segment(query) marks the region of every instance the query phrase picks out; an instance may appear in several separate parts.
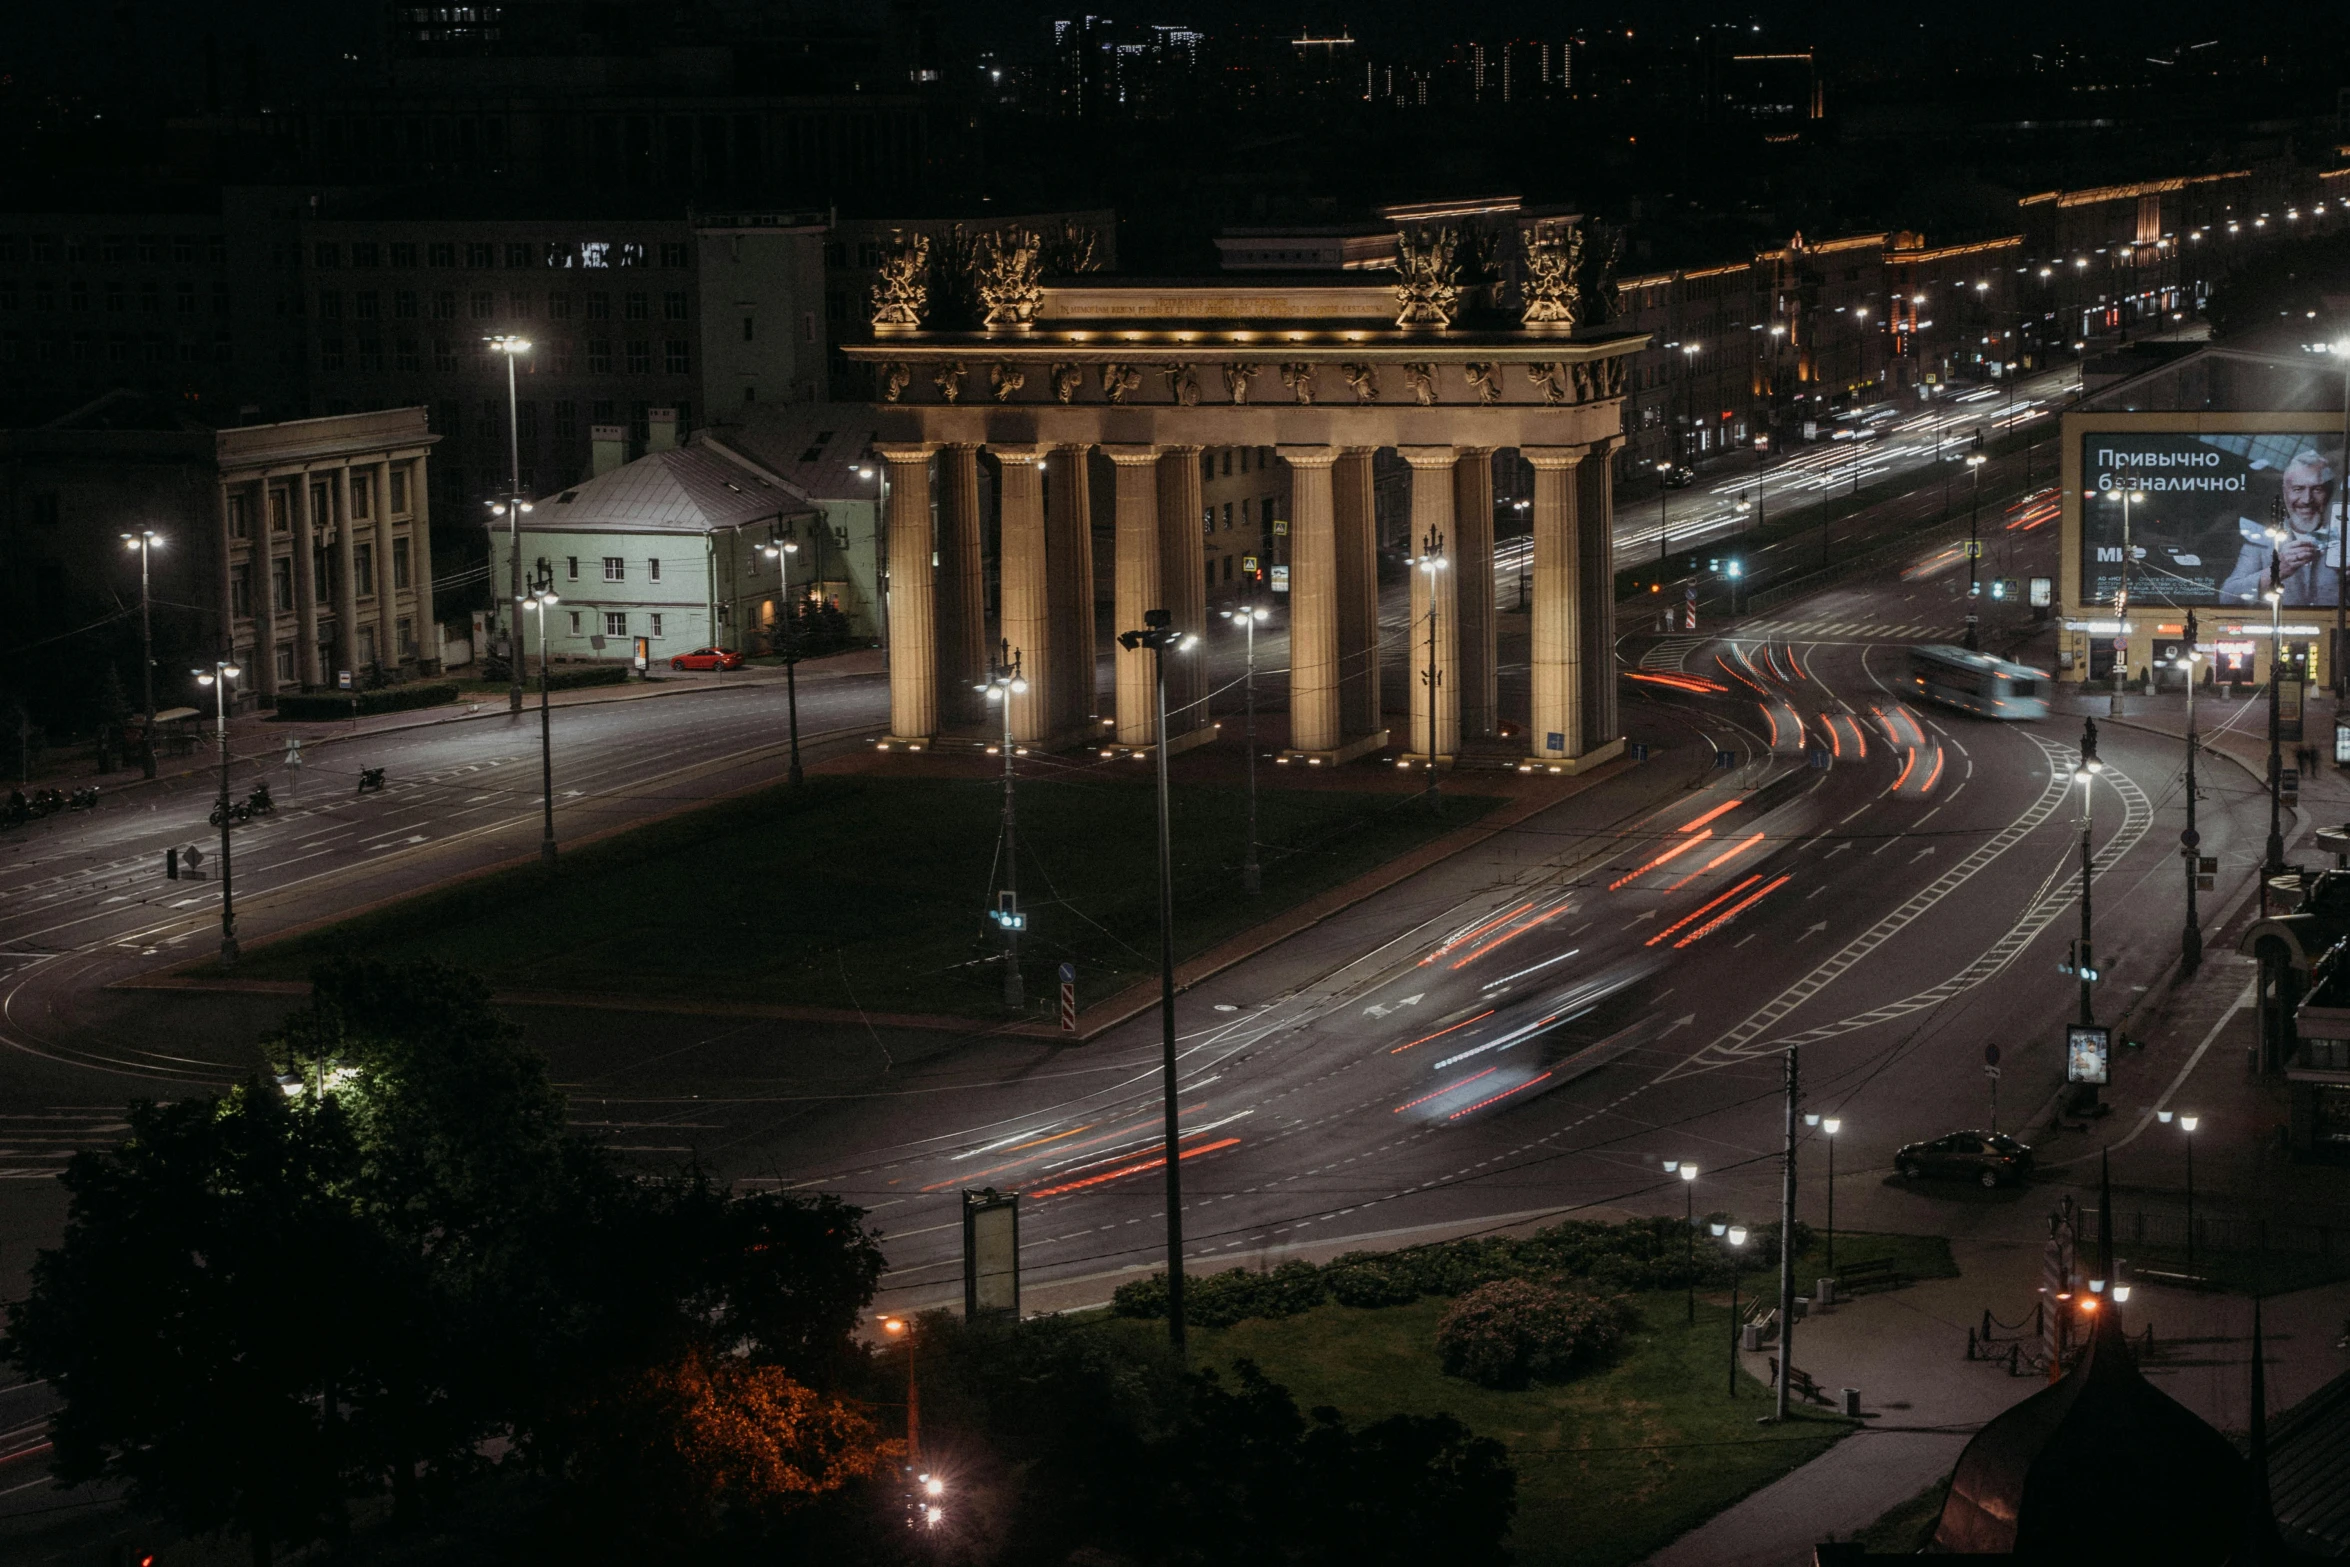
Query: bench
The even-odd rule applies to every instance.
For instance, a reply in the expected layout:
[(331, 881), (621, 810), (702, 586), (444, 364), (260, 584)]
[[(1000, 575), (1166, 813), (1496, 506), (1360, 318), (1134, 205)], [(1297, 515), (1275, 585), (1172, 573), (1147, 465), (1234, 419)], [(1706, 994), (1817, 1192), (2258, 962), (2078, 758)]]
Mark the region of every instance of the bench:
[[(1810, 1374), (1801, 1369), (1790, 1366), (1787, 1374), (1790, 1392), (1806, 1401), (1832, 1408), (1833, 1400), (1816, 1383)], [(1775, 1386), (1779, 1373), (1778, 1357), (1768, 1357), (1768, 1363), (1771, 1383)]]
[(1909, 1281), (1890, 1258), (1876, 1258), (1848, 1264), (1835, 1274), (1838, 1295), (1855, 1294), (1867, 1288), (1903, 1288)]

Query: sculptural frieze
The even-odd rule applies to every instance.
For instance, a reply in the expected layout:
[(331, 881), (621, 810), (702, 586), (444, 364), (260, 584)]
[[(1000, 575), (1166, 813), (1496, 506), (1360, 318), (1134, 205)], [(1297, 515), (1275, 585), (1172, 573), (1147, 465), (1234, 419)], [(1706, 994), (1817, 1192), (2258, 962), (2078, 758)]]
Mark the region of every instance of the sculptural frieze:
[(1142, 384), (1142, 370), (1134, 365), (1105, 362), (1101, 367), (1100, 376), (1105, 397), (1113, 404), (1123, 404)]
[(1194, 406), (1199, 402), (1200, 391), (1194, 368), (1187, 364), (1161, 366), (1162, 374), (1166, 378), (1170, 400), (1181, 406)]
[(912, 368), (904, 362), (891, 362), (883, 365), (881, 371), (880, 386), (883, 402), (897, 403), (912, 380)]
[(1499, 400), (1501, 389), (1499, 383), (1499, 365), (1489, 362), (1471, 362), (1464, 365), (1464, 372), (1466, 379), (1475, 392), (1480, 404), (1491, 405)]
[(959, 400), (962, 384), (967, 373), (965, 365), (959, 361), (948, 361), (939, 365), (933, 376), (933, 382), (945, 403), (954, 404)]
[(1280, 372), (1283, 383), (1290, 388), (1297, 404), (1310, 405), (1314, 400), (1314, 390), (1315, 366), (1309, 363), (1290, 363), (1283, 365)]
[(1528, 378), (1542, 393), (1545, 405), (1560, 406), (1567, 402), (1569, 396), (1568, 377), (1565, 367), (1557, 363), (1530, 363), (1525, 366)]
[(1026, 372), (1020, 365), (1004, 362), (998, 362), (991, 367), (991, 380), (994, 398), (998, 403), (1005, 402), (1025, 386)]
[(1056, 401), (1064, 405), (1071, 404), (1082, 385), (1082, 370), (1079, 365), (1071, 363), (1055, 363), (1051, 369), (1051, 388)]
[(929, 298), (928, 275), (931, 243), (925, 234), (893, 234), (892, 243), (882, 257), (871, 290), (871, 323), (877, 331), (908, 331), (920, 329)]
[(1245, 405), (1249, 402), (1250, 381), (1258, 367), (1252, 364), (1227, 363), (1220, 368), (1230, 401), (1236, 405)]
[(1435, 367), (1429, 363), (1408, 363), (1402, 368), (1419, 406), (1432, 406), (1439, 400), (1435, 381)]
[(1354, 363), (1343, 366), (1345, 377), (1358, 405), (1366, 405), (1376, 403), (1379, 393), (1376, 365), (1367, 363)]

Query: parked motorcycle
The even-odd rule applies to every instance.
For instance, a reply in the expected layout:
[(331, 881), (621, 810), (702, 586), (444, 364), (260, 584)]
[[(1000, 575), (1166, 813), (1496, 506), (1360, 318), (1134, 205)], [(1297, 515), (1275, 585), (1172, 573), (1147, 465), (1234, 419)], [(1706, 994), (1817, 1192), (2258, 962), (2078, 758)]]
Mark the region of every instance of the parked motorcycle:
[(75, 812), (92, 811), (97, 807), (100, 791), (96, 786), (85, 786), (74, 791), (68, 800), (67, 809)]
[(30, 800), (30, 807), (33, 817), (44, 817), (66, 808), (66, 798), (62, 792), (52, 787), (45, 787), (35, 791)]
[(208, 819), (211, 826), (218, 827), (222, 825), (225, 811), (228, 822), (233, 825), (242, 824), (250, 820), (253, 814), (251, 806), (245, 802), (227, 802), (215, 801)]
[(359, 775), (358, 793), (381, 792), (385, 786), (385, 769), (379, 767), (362, 769)]

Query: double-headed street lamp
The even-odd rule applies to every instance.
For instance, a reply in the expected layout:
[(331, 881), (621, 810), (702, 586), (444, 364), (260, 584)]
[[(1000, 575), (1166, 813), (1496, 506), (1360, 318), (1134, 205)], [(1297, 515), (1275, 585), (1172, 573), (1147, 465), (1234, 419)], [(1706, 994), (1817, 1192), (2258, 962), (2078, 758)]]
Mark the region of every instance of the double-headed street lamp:
[(1257, 770), (1254, 637), (1258, 625), (1270, 619), (1268, 609), (1251, 605), (1240, 609), (1223, 611), (1223, 617), (1244, 629), (1246, 653), (1244, 682), (1245, 704), (1245, 741), (1247, 756), (1247, 840), (1243, 870), (1243, 893), (1253, 897), (1261, 891), (1261, 870), (1258, 851)]
[(2190, 609), (2185, 616), (2183, 649), (2177, 661), (2185, 668), (2186, 704), (2185, 825), (2179, 837), (2185, 874), (2185, 918), (2182, 933), (2182, 970), (2192, 975), (2199, 967), (2203, 948), (2196, 900), (2200, 878), (2199, 835), (2196, 820), (2197, 789), (2196, 768), (2199, 740), (2196, 715), (2197, 669), (2201, 656), (2197, 648), (2198, 630), (2196, 613)]
[(1740, 1261), (1749, 1232), (1745, 1226), (1717, 1222), (1710, 1225), (1711, 1231), (1716, 1238), (1725, 1242), (1731, 1266), (1732, 1286), (1728, 1367), (1728, 1396), (1734, 1400), (1737, 1395), (1738, 1356), (1740, 1345), (1740, 1309), (1739, 1305)]
[(1968, 602), (1965, 624), (1964, 645), (1971, 651), (1979, 648), (1977, 603), (1979, 598), (1978, 563), (1981, 548), (1978, 529), (1981, 470), (1986, 461), (1982, 431), (1975, 431), (1971, 449), (1965, 459), (1971, 478), (1968, 560), (1969, 567)]
[(1179, 1357), (1185, 1351), (1176, 1048), (1171, 836), (1170, 832), (1165, 660), (1169, 653), (1187, 651), (1198, 643), (1197, 635), (1175, 630), (1171, 611), (1153, 608), (1144, 612), (1145, 628), (1119, 633), (1118, 643), (1130, 652), (1149, 649), (1154, 655), (1155, 744), (1161, 956), (1162, 1084), (1170, 1342)]
[(1667, 1173), (1677, 1173), (1684, 1183), (1685, 1199), (1686, 1274), (1687, 1288), (1687, 1322), (1694, 1326), (1694, 1286), (1695, 1282), (1693, 1190), (1700, 1169), (1696, 1163), (1684, 1160), (1667, 1160), (1662, 1162)]
[(1669, 478), (1674, 465), (1669, 461), (1660, 461), (1654, 464), (1659, 477), (1660, 495), (1660, 534), (1659, 561), (1660, 569), (1664, 566), (1669, 552), (1669, 523), (1668, 516)]
[(2281, 550), (2290, 537), (2282, 520), (2282, 500), (2272, 503), (2272, 520), (2265, 533), (2271, 548), (2269, 585), (2262, 595), (2272, 611), (2272, 628), (2268, 691), (2268, 746), (2269, 824), (2262, 875), (2261, 909), (2267, 910), (2269, 880), (2283, 871), (2284, 847), (2281, 830), (2281, 688), (2284, 666), (2281, 636), (2282, 578)]
[(154, 687), (154, 660), (151, 629), (150, 558), (152, 550), (163, 545), (164, 538), (152, 529), (142, 529), (137, 534), (127, 533), (121, 535), (127, 548), (138, 552), (140, 560), (140, 616), (142, 647), (143, 717), (140, 762), (143, 777), (153, 779), (157, 774), (153, 737), (155, 718)]
[(228, 659), (218, 659), (209, 670), (192, 670), (199, 684), (212, 687), (216, 696), (216, 728), (219, 762), (218, 818), (220, 826), (221, 927), (221, 959), (224, 965), (234, 965), (239, 955), (234, 916), (230, 829), (233, 821), (230, 808), (230, 746), (226, 720), (226, 695), (228, 684), (240, 676), (242, 668)]
[[(512, 334), (494, 334), (482, 338), (487, 349), (504, 357), (508, 392), (509, 420), (510, 489), (505, 503), (492, 506), (493, 514), (506, 516), (509, 532), (511, 594), (517, 605), (523, 601), (524, 593), (519, 556), (518, 515), (530, 509), (523, 498), (519, 468), (519, 445), (516, 359), (532, 347), (528, 339)], [(520, 645), (520, 625), (515, 627), (511, 660), (510, 711), (519, 715), (523, 704), (522, 651)]]
[(2097, 740), (2093, 718), (2085, 718), (2080, 760), (2073, 775), (2082, 788), (2081, 807), (2080, 863), (2081, 867), (2080, 932), (2076, 946), (2075, 963), (2079, 985), (2079, 1023), (2085, 1027), (2094, 1026), (2093, 986), (2097, 978), (2092, 946), (2092, 892), (2093, 864), (2091, 788), (2094, 777), (2104, 769), (2097, 753)]
[(772, 540), (761, 548), (763, 553), (778, 563), (780, 588), (779, 597), (787, 616), (783, 632), (781, 652), (787, 673), (787, 700), (790, 744), (789, 783), (796, 787), (803, 782), (796, 700), (796, 664), (800, 657), (802, 620), (801, 606), (792, 599), (789, 581), (789, 564), (799, 548), (795, 538), (785, 535)]
[(1841, 1131), (1842, 1121), (1838, 1117), (1807, 1113), (1805, 1117), (1806, 1123), (1821, 1132), (1827, 1148), (1827, 1206), (1825, 1250), (1826, 1265), (1830, 1275), (1834, 1276), (1834, 1222), (1833, 1215), (1834, 1193), (1834, 1151), (1836, 1135)]
[[(2194, 1139), (2201, 1117), (2195, 1114), (2180, 1114), (2175, 1116), (2176, 1123), (2186, 1140), (2186, 1185), (2187, 1231), (2186, 1266), (2190, 1276), (2195, 1272), (2195, 1225), (2194, 1202), (2195, 1195), (2193, 1153)], [(2165, 1109), (2157, 1111), (2157, 1119), (2165, 1125), (2174, 1122), (2174, 1111)]]
[[(551, 562), (542, 557), (538, 562), (529, 591), (517, 597), (517, 608), (536, 608), (541, 641), (540, 698), (542, 745), (543, 833), (541, 848), (541, 863), (552, 866), (556, 857), (552, 796), (549, 650), (545, 619), (546, 608), (560, 601), (553, 589), (554, 575)], [(522, 653), (518, 613), (516, 654), (518, 672)]]
[(1014, 757), (1016, 753), (1012, 713), (1012, 697), (1026, 694), (1030, 687), (1022, 672), (1022, 652), (1000, 641), (1000, 656), (989, 666), (988, 679), (975, 687), (1002, 712), (1003, 799), (1001, 825), (1004, 883), (992, 915), (1005, 938), (1003, 1004), (1014, 1009), (1024, 1006), (1024, 990), (1019, 964), (1019, 936), (1026, 919), (1018, 904)]
[(2103, 491), (2104, 500), (2121, 506), (2120, 576), (2113, 598), (2114, 618), (2120, 629), (2113, 667), (2113, 687), (2110, 710), (2112, 716), (2120, 717), (2123, 710), (2123, 689), (2127, 673), (2128, 637), (2129, 574), (2132, 561), (2132, 506), (2147, 499), (2146, 493), (2126, 483), (2120, 487)]

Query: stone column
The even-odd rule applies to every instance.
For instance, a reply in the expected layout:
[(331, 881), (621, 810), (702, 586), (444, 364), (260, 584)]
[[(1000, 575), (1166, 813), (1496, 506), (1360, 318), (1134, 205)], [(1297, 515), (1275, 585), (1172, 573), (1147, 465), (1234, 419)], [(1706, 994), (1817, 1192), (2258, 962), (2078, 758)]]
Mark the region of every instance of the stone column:
[(289, 501), (293, 511), (292, 568), (297, 629), (297, 677), (303, 690), (312, 689), (321, 684), (319, 667), (318, 610), (315, 573), (318, 544), (316, 520), (313, 516), (310, 475), (305, 471), (289, 475)]
[(1041, 742), (1052, 734), (1057, 670), (1054, 662), (1048, 539), (1043, 506), (1044, 449), (1036, 446), (990, 446), (999, 461), (1001, 609), (1000, 636), (1019, 656), (1028, 691), (1010, 697), (1012, 730), (1018, 742)]
[(374, 619), (378, 657), (389, 668), (397, 669), (400, 654), (397, 633), (399, 591), (395, 585), (392, 533), (389, 515), (388, 484), (388, 464), (379, 458), (366, 464), (363, 475), (371, 491), (368, 523), (375, 573), (375, 598)]
[[(1114, 549), (1115, 590), (1113, 634), (1142, 628), (1145, 610), (1168, 607), (1161, 601), (1161, 556), (1158, 537), (1156, 479), (1157, 449), (1147, 445), (1111, 445), (1101, 448), (1115, 466), (1115, 526)], [(1121, 745), (1142, 746), (1156, 741), (1153, 652), (1120, 648), (1114, 654), (1116, 739)]]
[[(411, 520), (412, 579), (415, 585), (421, 670), (429, 676), (442, 673), (440, 637), (433, 594), (433, 570), (427, 465), (424, 459), (406, 463)], [(389, 506), (388, 475), (385, 505)]]
[(1049, 733), (1067, 735), (1085, 731), (1098, 712), (1096, 683), (1097, 641), (1089, 464), (1090, 448), (1081, 444), (1053, 448), (1048, 456), (1046, 534), (1052, 687), (1047, 722)]
[(1349, 447), (1339, 453), (1331, 474), (1335, 552), (1335, 583), (1341, 731), (1348, 737), (1366, 736), (1382, 730), (1375, 497), (1372, 447)]
[(976, 444), (954, 443), (942, 448), (937, 533), (937, 638), (942, 719), (950, 723), (975, 724), (983, 719), (984, 698), (974, 689), (985, 677), (988, 655), (984, 599), (984, 577)]
[(274, 543), (268, 510), (268, 484), (264, 478), (254, 483), (251, 494), (251, 534), (248, 544), (247, 558), (252, 578), (253, 668), (247, 682), (248, 689), (273, 703), (278, 691), (275, 655), (277, 628), (273, 582)]
[(1303, 753), (1336, 753), (1343, 740), (1339, 627), (1339, 579), (1331, 471), (1340, 453), (1330, 446), (1278, 446), (1277, 451), (1291, 469), (1291, 578), (1289, 598), (1290, 672), (1290, 750)]
[[(224, 480), (218, 486), (215, 526), (217, 530), (217, 605), (220, 618), (219, 644), (223, 657), (236, 657), (236, 620), (233, 589), (235, 546), (230, 527), (230, 484)], [(248, 657), (246, 677), (237, 683), (238, 695), (245, 695), (256, 690), (257, 672), (251, 669), (251, 661)]]
[(933, 567), (933, 530), (929, 465), (934, 448), (926, 445), (876, 445), (875, 452), (887, 465), (886, 549), (889, 581), (886, 600), (890, 704), (889, 743), (921, 745), (935, 738), (938, 728), (938, 648)]
[[(1411, 570), (1410, 623), (1407, 629), (1405, 663), (1411, 698), (1411, 726), (1402, 740), (1404, 751), (1425, 755), (1429, 745), (1433, 710), (1436, 757), (1443, 760), (1457, 753), (1459, 742), (1458, 638), (1460, 621), (1457, 609), (1452, 478), (1457, 450), (1449, 446), (1406, 446), (1397, 452), (1412, 468), (1410, 553), (1418, 560), (1433, 536), (1445, 565), (1433, 573), (1416, 565)], [(1436, 610), (1433, 659), (1430, 648), (1430, 606)], [(1435, 692), (1428, 690), (1431, 661), (1434, 667)]]
[(1497, 734), (1498, 694), (1494, 566), (1492, 448), (1460, 448), (1454, 467), (1454, 522), (1456, 541), (1450, 551), (1459, 616), (1460, 724), (1465, 740), (1489, 740)]
[(334, 580), (336, 625), (334, 643), (337, 671), (350, 670), (356, 687), (359, 671), (358, 592), (355, 569), (355, 523), (352, 516), (350, 466), (345, 463), (334, 470), (331, 491), (336, 512), (335, 525)]
[(1581, 620), (1578, 637), (1581, 662), (1582, 730), (1569, 738), (1577, 756), (1585, 755), (1620, 737), (1614, 655), (1614, 575), (1612, 549), (1612, 486), (1609, 457), (1620, 441), (1603, 441), (1589, 448), (1577, 469), (1578, 502), (1576, 520), (1579, 556)]
[(1541, 760), (1564, 760), (1575, 756), (1583, 709), (1580, 581), (1581, 559), (1577, 528), (1577, 468), (1583, 457), (1580, 449), (1564, 447), (1526, 447), (1520, 453), (1535, 471), (1532, 507), (1531, 697), (1527, 753)]
[[(1206, 638), (1206, 592), (1199, 445), (1161, 446), (1157, 474), (1162, 607), (1172, 611), (1174, 629)], [(1175, 735), (1190, 733), (1208, 725), (1206, 697), (1209, 686), (1205, 658), (1195, 653), (1168, 662), (1169, 731)]]

